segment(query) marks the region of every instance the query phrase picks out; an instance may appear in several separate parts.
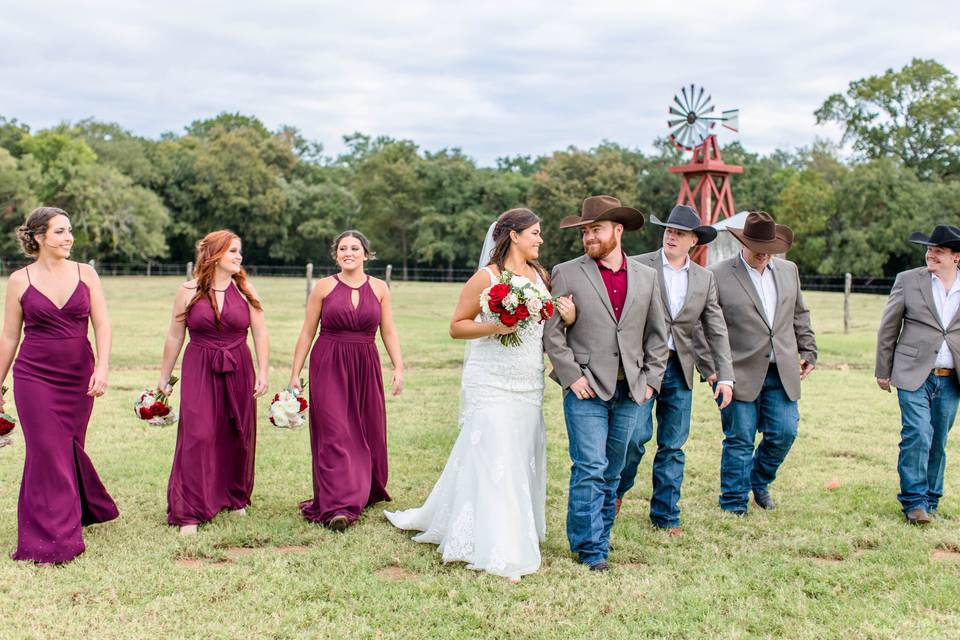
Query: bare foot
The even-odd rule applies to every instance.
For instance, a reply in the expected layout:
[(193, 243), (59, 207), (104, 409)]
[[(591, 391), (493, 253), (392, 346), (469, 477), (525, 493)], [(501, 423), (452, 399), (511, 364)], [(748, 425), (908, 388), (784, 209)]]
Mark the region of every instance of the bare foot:
[(246, 516), (247, 514), (246, 509), (244, 508), (240, 508), (238, 509), (229, 510), (231, 514), (237, 516)]
[(512, 577), (508, 577), (508, 579), (510, 583), (515, 585), (520, 583), (522, 579), (518, 576), (514, 576)]
[(196, 524), (191, 524), (189, 525), (184, 525), (180, 527), (180, 534), (183, 536), (188, 536), (196, 534), (198, 529)]

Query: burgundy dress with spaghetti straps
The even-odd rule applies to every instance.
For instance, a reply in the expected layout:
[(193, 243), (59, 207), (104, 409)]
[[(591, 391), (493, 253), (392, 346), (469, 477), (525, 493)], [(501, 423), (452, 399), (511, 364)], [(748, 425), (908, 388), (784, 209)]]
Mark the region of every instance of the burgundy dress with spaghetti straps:
[(210, 301), (202, 297), (189, 310), (185, 321), (190, 340), (185, 350), (181, 369), (180, 408), (177, 441), (168, 488), (167, 523), (179, 526), (202, 523), (210, 520), (223, 509), (240, 509), (249, 505), (253, 487), (256, 431), (256, 400), (253, 396), (255, 382), (254, 363), (246, 340), (251, 318), (248, 303), (232, 281), (225, 291), (219, 327)]
[[(375, 339), (381, 318), (380, 303), (368, 280), (357, 289), (352, 288), (334, 276), (338, 283), (324, 299), (321, 311), (321, 331), (312, 349), (309, 366), (310, 426), (314, 498), (301, 502), (300, 508), (305, 518), (313, 522), (326, 523), (335, 516), (342, 515), (353, 523), (365, 507), (376, 502), (391, 500), (386, 490), (387, 476), (386, 417), (381, 365)], [(357, 307), (353, 306), (352, 293), (357, 290), (359, 299)]]
[(82, 526), (109, 521), (119, 516), (116, 505), (106, 490), (84, 449), (85, 435), (95, 399), (86, 395), (90, 378), (94, 370), (94, 355), (87, 337), (90, 307), (89, 289), (80, 277), (78, 264), (78, 285), (61, 309), (30, 283), (20, 300), (23, 313), (24, 335), (13, 370), (14, 397), (25, 443), (25, 461), (18, 506), (18, 543), (12, 559), (51, 563), (67, 562), (83, 552)]

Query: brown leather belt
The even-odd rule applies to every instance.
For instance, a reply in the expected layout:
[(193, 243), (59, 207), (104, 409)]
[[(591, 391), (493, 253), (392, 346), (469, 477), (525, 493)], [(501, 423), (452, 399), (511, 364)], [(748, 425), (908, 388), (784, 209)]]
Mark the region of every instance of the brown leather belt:
[(949, 377), (955, 375), (955, 369), (949, 368), (934, 368), (932, 371), (933, 375), (940, 377)]

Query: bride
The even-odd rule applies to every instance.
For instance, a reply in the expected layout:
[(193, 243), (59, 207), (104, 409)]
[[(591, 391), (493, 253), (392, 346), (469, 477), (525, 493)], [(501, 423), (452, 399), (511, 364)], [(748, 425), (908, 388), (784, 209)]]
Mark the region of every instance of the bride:
[[(542, 405), (544, 388), (542, 335), (543, 325), (534, 323), (519, 332), (522, 343), (516, 347), (503, 346), (497, 337), (516, 331), (494, 321), (494, 316), (481, 312), (480, 297), (485, 288), (497, 283), (503, 270), (528, 278), (546, 293), (548, 276), (537, 260), (541, 243), (540, 219), (529, 209), (517, 208), (501, 214), (488, 233), (478, 270), (463, 287), (450, 327), (451, 337), (470, 340), (462, 376), (460, 431), (443, 472), (422, 507), (384, 514), (399, 529), (422, 531), (413, 540), (437, 545), (444, 562), (463, 561), (470, 568), (519, 581), (520, 577), (537, 571), (541, 559), (539, 545), (545, 538), (546, 452)], [(559, 299), (557, 307), (566, 324), (572, 324), (576, 314), (571, 298)]]

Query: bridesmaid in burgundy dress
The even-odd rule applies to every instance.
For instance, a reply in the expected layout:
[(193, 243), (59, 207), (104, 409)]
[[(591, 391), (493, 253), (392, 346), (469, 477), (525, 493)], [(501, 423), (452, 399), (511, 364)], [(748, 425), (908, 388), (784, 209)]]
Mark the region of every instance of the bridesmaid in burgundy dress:
[[(69, 219), (65, 211), (48, 206), (35, 209), (17, 232), (23, 251), (37, 261), (11, 274), (7, 285), (2, 338), (0, 342), (0, 381), (5, 379), (19, 342), (20, 350), (13, 368), (14, 395), (25, 443), (25, 462), (18, 507), (18, 545), (11, 558), (45, 564), (67, 562), (85, 551), (81, 527), (111, 520), (120, 515), (84, 450), (85, 436), (95, 397), (102, 396), (107, 386), (111, 330), (102, 288), (94, 268), (67, 260), (74, 241)], [(92, 320), (97, 347), (96, 362), (87, 337), (88, 321)]]
[(393, 365), (392, 393), (396, 396), (402, 392), (402, 357), (391, 310), (389, 290), (384, 282), (364, 274), (364, 262), (372, 257), (367, 238), (358, 231), (352, 230), (341, 233), (331, 247), (331, 253), (341, 270), (339, 274), (319, 280), (309, 297), (304, 323), (295, 348), (290, 387), (299, 389), (299, 376), (319, 323), (320, 331), (310, 355), (309, 409), (314, 497), (299, 504), (305, 519), (342, 531), (356, 520), (367, 505), (390, 499), (386, 490), (387, 476), (386, 421), (384, 391), (380, 361), (375, 339), (378, 328)]
[[(169, 380), (189, 328), (190, 337), (183, 358), (178, 434), (168, 489), (167, 521), (186, 535), (196, 533), (197, 525), (213, 519), (224, 508), (237, 515), (245, 515), (253, 488), (256, 429), (256, 398), (266, 393), (268, 379), (268, 339), (261, 302), (242, 268), (241, 239), (230, 231), (220, 230), (209, 234), (198, 243), (194, 279), (179, 288), (174, 302), (173, 315), (163, 351), (159, 389), (168, 395), (173, 390)], [(257, 357), (256, 372), (247, 342), (248, 328), (252, 334)]]

